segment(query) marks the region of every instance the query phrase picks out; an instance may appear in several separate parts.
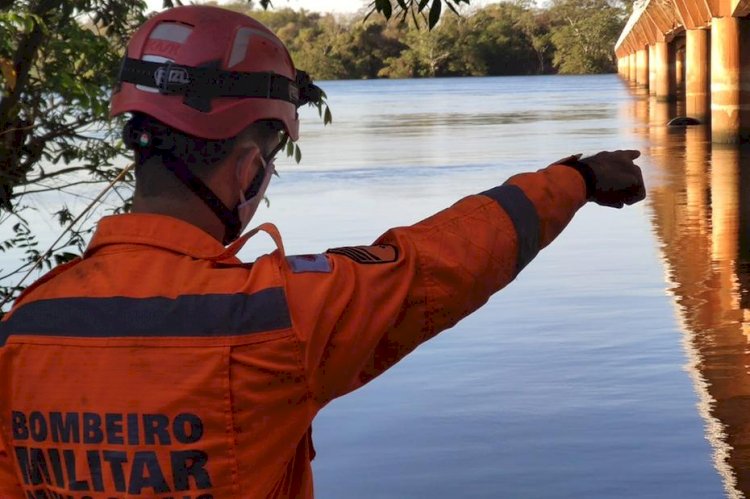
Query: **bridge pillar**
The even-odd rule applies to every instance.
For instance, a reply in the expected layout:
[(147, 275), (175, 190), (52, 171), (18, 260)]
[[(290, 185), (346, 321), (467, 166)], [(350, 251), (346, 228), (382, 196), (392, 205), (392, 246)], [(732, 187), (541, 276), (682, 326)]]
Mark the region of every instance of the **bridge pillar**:
[(657, 49), (656, 45), (649, 45), (648, 49), (649, 53), (649, 95), (657, 95), (657, 69), (658, 65), (657, 56)]
[(629, 61), (629, 80), (633, 83), (635, 83), (637, 78), (637, 57), (635, 52), (628, 55)]
[(685, 82), (685, 51), (681, 49), (677, 49), (675, 53), (675, 79), (676, 89), (683, 89)]
[(710, 63), (710, 39), (708, 30), (700, 29), (687, 30), (686, 43), (686, 114), (699, 120), (703, 123), (707, 123), (711, 116)]
[(742, 115), (742, 103), (746, 105), (750, 103), (748, 92), (742, 90), (741, 83), (742, 64), (741, 55), (741, 45), (747, 45), (747, 41), (741, 40), (741, 33), (747, 33), (748, 20), (734, 17), (713, 18), (711, 37), (711, 106), (712, 138), (713, 142), (727, 144), (739, 142), (743, 136), (747, 136), (747, 121), (743, 124)]
[(628, 55), (618, 59), (618, 71), (621, 77), (625, 79), (629, 79), (629, 63), (630, 59)]
[(649, 77), (649, 66), (648, 49), (644, 47), (637, 52), (637, 67), (636, 80), (637, 84), (641, 87), (648, 87)]
[(652, 63), (656, 70), (656, 79), (654, 92), (658, 101), (666, 101), (671, 100), (674, 96), (674, 87), (670, 73), (669, 46), (668, 42), (657, 42), (654, 48), (654, 59)]

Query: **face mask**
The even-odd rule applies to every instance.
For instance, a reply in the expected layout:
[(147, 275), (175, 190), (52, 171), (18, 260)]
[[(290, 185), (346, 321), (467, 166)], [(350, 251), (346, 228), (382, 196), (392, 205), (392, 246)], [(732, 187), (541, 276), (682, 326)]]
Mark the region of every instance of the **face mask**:
[[(260, 188), (255, 195), (248, 199), (246, 197), (246, 192), (241, 191), (240, 195), (241, 201), (237, 208), (238, 214), (241, 224), (241, 232), (245, 229), (253, 217), (261, 201), (270, 182), (271, 177), (275, 171), (274, 160), (266, 161), (261, 155), (260, 157), (264, 170), (264, 176)], [(238, 178), (242, 178), (238, 166)]]

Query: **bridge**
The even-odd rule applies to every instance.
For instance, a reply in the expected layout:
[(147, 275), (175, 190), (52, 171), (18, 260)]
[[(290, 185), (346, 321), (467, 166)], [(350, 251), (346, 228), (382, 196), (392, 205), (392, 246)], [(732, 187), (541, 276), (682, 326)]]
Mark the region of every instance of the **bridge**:
[(750, 0), (639, 0), (615, 47), (620, 75), (661, 101), (672, 101), (684, 96), (686, 114), (710, 126), (712, 142), (731, 144), (750, 140), (750, 18)]

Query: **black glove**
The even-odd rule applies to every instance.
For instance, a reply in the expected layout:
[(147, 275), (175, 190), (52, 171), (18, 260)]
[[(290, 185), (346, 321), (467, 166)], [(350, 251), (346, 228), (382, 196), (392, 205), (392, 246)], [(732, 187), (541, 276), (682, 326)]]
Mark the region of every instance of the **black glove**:
[(622, 208), (624, 204), (631, 205), (644, 199), (646, 195), (646, 191), (641, 170), (633, 161), (640, 156), (640, 152), (635, 150), (620, 150), (615, 152), (604, 151), (586, 158), (581, 158), (581, 155), (571, 156), (556, 163), (574, 168), (583, 176), (587, 190), (587, 199), (601, 205), (618, 208)]

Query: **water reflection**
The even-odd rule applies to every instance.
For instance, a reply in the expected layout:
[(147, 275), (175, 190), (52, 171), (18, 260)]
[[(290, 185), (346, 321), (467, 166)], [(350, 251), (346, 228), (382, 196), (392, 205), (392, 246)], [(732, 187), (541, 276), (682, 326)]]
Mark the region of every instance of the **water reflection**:
[[(653, 227), (662, 245), (662, 253), (685, 336), (685, 345), (690, 357), (689, 369), (700, 398), (699, 409), (706, 423), (707, 437), (713, 445), (715, 465), (723, 479), (729, 497), (750, 497), (750, 172), (750, 151), (740, 148), (712, 145), (705, 127), (676, 129), (665, 126), (668, 119), (680, 113), (680, 109), (637, 96), (631, 105), (633, 114), (647, 124), (645, 135), (649, 143), (646, 162), (651, 162), (649, 198)], [(637, 126), (636, 131), (642, 133), (645, 128)]]

